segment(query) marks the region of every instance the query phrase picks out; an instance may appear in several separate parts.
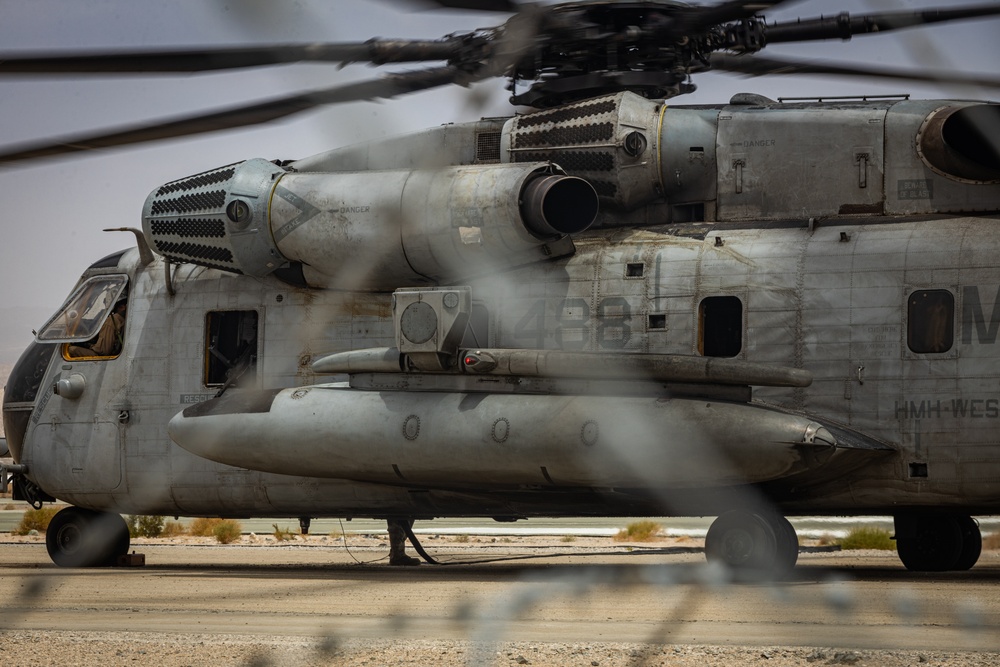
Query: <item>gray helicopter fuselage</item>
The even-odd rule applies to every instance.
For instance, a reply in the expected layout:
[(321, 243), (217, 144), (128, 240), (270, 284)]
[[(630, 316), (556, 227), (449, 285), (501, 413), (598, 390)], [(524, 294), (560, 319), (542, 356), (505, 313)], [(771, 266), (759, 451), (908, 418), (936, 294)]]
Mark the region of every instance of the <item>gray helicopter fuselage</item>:
[[(535, 114), (436, 129), (253, 171), (260, 193), (233, 184), (219, 209), (244, 196), (257, 216), (249, 227), (235, 214), (220, 241), (180, 237), (156, 210), (172, 193), (150, 195), (144, 226), (157, 258), (145, 264), (136, 249), (94, 266), (83, 276), (126, 275), (129, 304), (122, 351), (112, 358), (73, 358), (64, 343), (35, 343), (15, 369), (3, 407), (8, 440), (24, 475), (44, 493), (83, 507), (127, 513), (244, 516), (481, 516), (711, 514), (728, 509), (727, 489), (752, 486), (788, 513), (890, 513), (903, 508), (959, 508), (970, 514), (1000, 511), (998, 352), (1000, 277), (998, 270), (1000, 189), (987, 168), (945, 162), (921, 136), (931, 133), (937, 110), (959, 113), (968, 103), (889, 101), (781, 106), (759, 100), (719, 107), (671, 107), (626, 94), (572, 105), (561, 118)], [(313, 364), (330, 355), (399, 345), (393, 290), (400, 287), (454, 285), (471, 290), (471, 317), (460, 349), (708, 357), (808, 371), (809, 386), (679, 385), (660, 378), (532, 377), (525, 373), (474, 379), (452, 373), (359, 366), (350, 374), (332, 375)], [(482, 202), (531, 178), (550, 161), (594, 186), (602, 205), (595, 224), (585, 231), (545, 235), (509, 231), (503, 207), (485, 212)], [(192, 263), (215, 243), (232, 257), (232, 266)], [(811, 449), (808, 429), (831, 429), (837, 446)]]

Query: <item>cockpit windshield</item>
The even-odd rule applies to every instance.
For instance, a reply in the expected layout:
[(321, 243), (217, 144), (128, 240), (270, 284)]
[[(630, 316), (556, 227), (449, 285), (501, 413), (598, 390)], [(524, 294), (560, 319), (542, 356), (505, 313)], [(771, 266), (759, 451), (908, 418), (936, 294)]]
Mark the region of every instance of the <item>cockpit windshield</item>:
[(64, 305), (41, 329), (36, 336), (38, 342), (73, 342), (90, 340), (96, 336), (117, 302), (121, 298), (127, 283), (127, 275), (107, 275), (91, 277), (79, 286), (67, 300)]

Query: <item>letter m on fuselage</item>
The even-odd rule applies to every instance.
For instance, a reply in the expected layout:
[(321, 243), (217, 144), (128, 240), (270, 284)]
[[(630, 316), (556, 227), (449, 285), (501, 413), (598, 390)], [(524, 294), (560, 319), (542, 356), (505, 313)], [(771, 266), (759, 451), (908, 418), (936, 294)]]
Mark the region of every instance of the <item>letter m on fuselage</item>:
[(973, 341), (973, 330), (975, 330), (978, 344), (995, 344), (1000, 327), (1000, 290), (998, 290), (988, 321), (985, 316), (982, 302), (980, 298), (978, 286), (964, 286), (963, 294), (962, 342), (970, 345)]

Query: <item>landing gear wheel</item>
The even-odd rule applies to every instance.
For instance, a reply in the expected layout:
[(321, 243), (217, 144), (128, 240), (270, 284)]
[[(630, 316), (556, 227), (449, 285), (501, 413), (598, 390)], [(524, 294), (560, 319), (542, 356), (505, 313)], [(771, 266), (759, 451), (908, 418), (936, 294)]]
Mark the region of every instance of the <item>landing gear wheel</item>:
[(738, 510), (733, 510), (720, 516), (712, 523), (706, 536), (705, 546), (706, 558), (711, 562), (719, 562), (736, 569), (759, 570), (773, 569), (778, 548), (778, 538), (774, 526), (759, 514)]
[(779, 570), (784, 572), (789, 571), (795, 567), (799, 553), (799, 546), (797, 534), (794, 528), (787, 518), (781, 515), (775, 514), (770, 517), (775, 524), (778, 539), (777, 558), (776, 563)]
[(956, 569), (963, 554), (964, 538), (959, 519), (949, 515), (923, 515), (913, 517), (897, 518), (897, 550), (900, 560), (907, 569), (914, 571), (946, 571)]
[(101, 565), (110, 566), (116, 565), (120, 557), (128, 553), (130, 546), (130, 536), (127, 523), (120, 515), (112, 513), (100, 513), (91, 527), (101, 535), (100, 539), (108, 545), (108, 551)]
[(953, 569), (962, 571), (967, 570), (974, 566), (980, 557), (982, 549), (982, 536), (978, 523), (971, 516), (962, 515), (956, 517), (960, 529), (962, 534), (962, 548), (958, 559)]
[(120, 555), (127, 553), (130, 543), (127, 525), (120, 515), (95, 511), (74, 507), (68, 507), (55, 514), (46, 531), (46, 545), (48, 553), (55, 564), (61, 567), (90, 567), (112, 565)]

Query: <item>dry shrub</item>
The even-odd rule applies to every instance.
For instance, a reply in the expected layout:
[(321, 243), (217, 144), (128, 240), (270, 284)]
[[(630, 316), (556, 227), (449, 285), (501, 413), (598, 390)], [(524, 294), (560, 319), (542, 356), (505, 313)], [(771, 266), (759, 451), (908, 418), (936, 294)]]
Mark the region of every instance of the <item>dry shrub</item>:
[(45, 532), (51, 520), (60, 508), (51, 506), (38, 509), (30, 509), (25, 512), (18, 526), (12, 532), (16, 535), (27, 535), (33, 530), (40, 533)]
[(157, 515), (128, 515), (125, 517), (131, 537), (142, 537), (155, 538), (162, 535), (164, 528), (164, 517)]
[(625, 528), (619, 531), (614, 537), (614, 541), (625, 542), (644, 542), (657, 540), (663, 537), (663, 528), (661, 524), (648, 520), (643, 520), (628, 524)]
[(238, 521), (227, 519), (222, 519), (216, 524), (213, 530), (213, 534), (217, 541), (222, 544), (228, 544), (235, 541), (241, 537), (242, 533), (242, 529), (241, 525)]
[(166, 521), (164, 524), (161, 535), (163, 537), (177, 537), (185, 534), (186, 530), (183, 524), (177, 521)]
[(1000, 550), (1000, 533), (991, 533), (983, 536), (983, 550)]
[(850, 530), (847, 536), (840, 541), (841, 548), (845, 550), (864, 549), (889, 550), (896, 551), (896, 545), (895, 541), (891, 539), (890, 531), (875, 527), (855, 527)]
[(280, 528), (276, 523), (271, 525), (274, 527), (273, 535), (276, 541), (281, 542), (294, 540), (297, 536), (286, 526), (284, 529)]
[(215, 527), (223, 520), (219, 518), (198, 517), (193, 519), (187, 531), (193, 536), (208, 537), (213, 535)]

